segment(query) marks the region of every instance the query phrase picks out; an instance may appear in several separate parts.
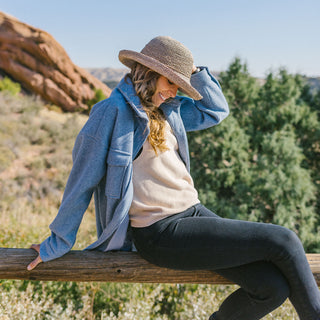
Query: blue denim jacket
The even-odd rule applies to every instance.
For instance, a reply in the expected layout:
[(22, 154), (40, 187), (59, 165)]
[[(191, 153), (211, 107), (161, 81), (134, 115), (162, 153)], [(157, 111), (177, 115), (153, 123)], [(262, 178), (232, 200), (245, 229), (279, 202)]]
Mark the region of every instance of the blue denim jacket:
[[(60, 257), (72, 249), (76, 239), (76, 235), (84, 213), (94, 193), (97, 234), (98, 240), (85, 249), (95, 249), (104, 251), (113, 250), (130, 250), (131, 246), (127, 236), (129, 223), (129, 210), (133, 196), (132, 173), (132, 162), (149, 134), (148, 119), (135, 92), (131, 79), (127, 78), (121, 80), (108, 99), (101, 101), (93, 107), (88, 120), (80, 132), (76, 139), (73, 151), (73, 166), (65, 190), (62, 202), (57, 216), (50, 225), (51, 235), (40, 244), (40, 256), (44, 262)], [(227, 116), (229, 111), (227, 103), (218, 82), (209, 72), (207, 68), (191, 76), (191, 83), (200, 93), (204, 97), (200, 101), (178, 96), (160, 106), (177, 139), (180, 155), (186, 166), (190, 170), (189, 154), (186, 131), (201, 130), (217, 124)]]

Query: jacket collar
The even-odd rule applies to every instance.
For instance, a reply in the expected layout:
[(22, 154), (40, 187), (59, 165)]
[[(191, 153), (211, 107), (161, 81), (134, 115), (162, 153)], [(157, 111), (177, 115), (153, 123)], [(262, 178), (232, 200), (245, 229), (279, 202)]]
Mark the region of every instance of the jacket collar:
[(130, 78), (125, 76), (122, 79), (119, 83), (117, 87), (117, 88), (122, 94), (126, 100), (138, 115), (140, 117), (144, 119), (148, 122), (148, 118), (142, 106), (139, 98), (136, 93), (132, 82)]

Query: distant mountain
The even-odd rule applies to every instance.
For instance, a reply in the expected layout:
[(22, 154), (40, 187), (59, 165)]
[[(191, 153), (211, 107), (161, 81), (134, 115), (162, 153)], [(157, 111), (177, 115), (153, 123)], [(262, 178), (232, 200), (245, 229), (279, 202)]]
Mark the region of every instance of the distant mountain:
[(123, 68), (110, 68), (106, 67), (108, 68), (88, 68), (84, 69), (86, 70), (91, 74), (97, 78), (101, 81), (105, 82), (106, 81), (115, 81), (119, 82), (124, 75), (129, 72), (129, 69)]
[[(85, 68), (85, 70), (98, 79), (103, 82), (110, 88), (112, 89), (116, 87), (116, 86), (125, 74), (129, 72), (130, 70), (126, 68), (115, 68), (108, 67), (104, 68)], [(211, 72), (215, 77), (219, 78), (219, 73), (215, 72)]]
[(320, 77), (306, 77), (306, 79), (310, 87), (310, 90), (313, 91), (319, 91), (320, 89)]
[[(101, 81), (108, 85), (109, 88), (113, 89), (125, 74), (129, 72), (129, 69), (123, 68), (114, 68), (108, 67), (106, 68), (88, 68), (84, 70), (86, 70)], [(308, 83), (312, 91), (315, 90), (320, 90), (320, 77), (304, 77), (304, 78)], [(258, 77), (257, 81), (261, 84), (265, 83), (265, 79), (259, 78)], [(213, 75), (219, 79), (219, 72), (213, 72), (211, 71)]]
[[(119, 82), (124, 75), (129, 72), (129, 69), (125, 68), (115, 68), (108, 67), (104, 68), (85, 68), (86, 71), (97, 78), (101, 81), (106, 82), (110, 82), (114, 81)], [(219, 76), (219, 73), (215, 72), (211, 73), (215, 76)]]

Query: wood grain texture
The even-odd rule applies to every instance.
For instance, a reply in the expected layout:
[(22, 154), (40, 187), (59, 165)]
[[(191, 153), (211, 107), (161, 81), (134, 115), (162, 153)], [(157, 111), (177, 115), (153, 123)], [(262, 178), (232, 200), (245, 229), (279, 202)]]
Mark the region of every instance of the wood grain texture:
[[(27, 271), (27, 266), (37, 255), (35, 251), (31, 249), (0, 248), (0, 279), (17, 279), (51, 281), (91, 281), (114, 282), (141, 283), (182, 283), (217, 284), (230, 284), (231, 282), (211, 271), (204, 270), (192, 271), (176, 270), (159, 267), (149, 263), (143, 259), (136, 252), (109, 252), (87, 251), (72, 251), (58, 259), (38, 265), (33, 271)], [(320, 254), (307, 254), (307, 257), (318, 285), (320, 285)]]

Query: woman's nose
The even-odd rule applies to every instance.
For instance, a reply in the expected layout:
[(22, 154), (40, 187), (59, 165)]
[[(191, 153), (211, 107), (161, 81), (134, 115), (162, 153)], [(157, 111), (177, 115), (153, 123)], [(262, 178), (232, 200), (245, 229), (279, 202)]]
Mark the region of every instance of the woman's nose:
[(173, 87), (175, 88), (171, 88), (169, 92), (170, 92), (170, 97), (172, 97), (172, 98), (176, 96), (178, 88), (178, 86)]

